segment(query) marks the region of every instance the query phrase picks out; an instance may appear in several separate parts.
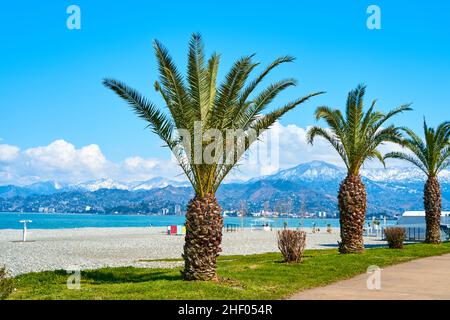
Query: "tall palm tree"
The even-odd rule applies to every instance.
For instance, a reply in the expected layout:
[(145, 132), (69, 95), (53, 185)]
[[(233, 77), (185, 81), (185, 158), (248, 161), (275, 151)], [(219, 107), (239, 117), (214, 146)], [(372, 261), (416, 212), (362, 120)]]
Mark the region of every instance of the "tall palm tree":
[(311, 128), (308, 132), (308, 142), (312, 144), (317, 136), (326, 139), (339, 154), (348, 169), (347, 176), (340, 186), (338, 198), (339, 202), (341, 239), (339, 246), (340, 253), (356, 253), (364, 251), (363, 230), (366, 212), (366, 190), (360, 175), (360, 169), (366, 160), (377, 159), (384, 163), (382, 154), (377, 148), (385, 142), (400, 142), (401, 136), (398, 128), (393, 125), (382, 127), (386, 122), (394, 116), (400, 113), (412, 109), (407, 105), (403, 105), (385, 114), (374, 110), (377, 101), (373, 101), (366, 113), (363, 109), (363, 103), (366, 87), (360, 84), (356, 89), (351, 91), (348, 95), (346, 106), (346, 113), (345, 118), (340, 110), (330, 108), (325, 106), (317, 108), (315, 115), (317, 120), (324, 119), (330, 128), (326, 129), (316, 126)]
[(424, 201), (426, 224), (426, 243), (440, 243), (440, 226), (442, 205), (441, 190), (438, 176), (440, 172), (450, 166), (450, 122), (445, 122), (439, 125), (436, 129), (428, 127), (426, 121), (424, 121), (424, 133), (425, 139), (424, 141), (409, 128), (401, 128), (408, 135), (401, 141), (401, 145), (412, 153), (397, 152), (393, 152), (386, 155), (385, 158), (401, 159), (413, 164), (422, 170), (427, 175), (427, 180), (424, 190)]
[[(168, 110), (168, 115), (134, 90), (123, 83), (110, 79), (105, 79), (103, 83), (127, 102), (139, 116), (149, 123), (149, 128), (160, 137), (171, 150), (194, 189), (196, 195), (188, 204), (186, 216), (186, 233), (183, 257), (185, 262), (183, 274), (186, 280), (207, 280), (216, 279), (216, 259), (221, 250), (222, 230), (223, 224), (221, 209), (215, 196), (216, 191), (223, 180), (236, 165), (241, 157), (254, 141), (287, 112), (314, 96), (323, 92), (313, 93), (293, 101), (268, 113), (262, 114), (278, 94), (287, 88), (296, 85), (296, 81), (292, 79), (285, 79), (269, 85), (257, 94), (253, 93), (272, 70), (282, 64), (292, 62), (295, 58), (288, 56), (278, 58), (269, 65), (252, 81), (247, 81), (251, 73), (259, 64), (252, 61), (253, 55), (243, 57), (236, 61), (220, 86), (216, 85), (219, 63), (219, 54), (213, 54), (205, 63), (203, 44), (200, 35), (194, 33), (189, 44), (187, 78), (182, 77), (169, 54), (159, 41), (154, 41), (154, 48), (159, 68), (160, 81), (156, 81), (155, 88), (162, 96)], [(234, 130), (240, 133), (238, 137), (221, 139)]]

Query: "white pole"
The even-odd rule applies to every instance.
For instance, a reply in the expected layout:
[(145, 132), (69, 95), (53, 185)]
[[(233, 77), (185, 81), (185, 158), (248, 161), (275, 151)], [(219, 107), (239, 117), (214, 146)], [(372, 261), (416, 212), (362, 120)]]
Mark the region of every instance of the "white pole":
[(27, 224), (25, 221), (24, 225), (23, 234), (23, 242), (26, 242), (27, 234)]
[(31, 223), (33, 221), (29, 220), (22, 220), (18, 222), (23, 223), (23, 240), (21, 241), (26, 242), (27, 238), (27, 223)]

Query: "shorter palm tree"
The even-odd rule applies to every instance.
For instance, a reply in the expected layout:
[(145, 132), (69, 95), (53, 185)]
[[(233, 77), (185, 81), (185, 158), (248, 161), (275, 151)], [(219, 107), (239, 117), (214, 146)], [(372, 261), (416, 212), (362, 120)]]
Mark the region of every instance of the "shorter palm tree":
[(356, 89), (351, 91), (348, 95), (346, 106), (346, 114), (345, 119), (340, 110), (320, 106), (316, 111), (316, 120), (324, 119), (329, 126), (329, 130), (317, 126), (312, 128), (308, 132), (308, 141), (312, 144), (316, 136), (320, 136), (328, 141), (338, 153), (348, 169), (348, 175), (341, 184), (338, 197), (340, 216), (340, 227), (341, 241), (339, 247), (340, 253), (358, 253), (364, 251), (363, 234), (363, 228), (365, 220), (367, 197), (366, 190), (360, 175), (360, 169), (367, 160), (378, 159), (384, 164), (383, 157), (377, 148), (385, 142), (400, 142), (401, 134), (398, 128), (393, 125), (383, 128), (384, 124), (395, 115), (412, 109), (407, 105), (403, 105), (385, 114), (374, 110), (376, 100), (366, 112), (362, 109), (366, 86), (360, 84)]
[(409, 162), (421, 169), (427, 175), (427, 180), (424, 190), (424, 204), (426, 215), (426, 243), (440, 243), (440, 222), (442, 206), (441, 190), (438, 176), (440, 172), (450, 166), (450, 148), (449, 144), (450, 138), (450, 122), (445, 122), (439, 125), (436, 129), (428, 127), (426, 121), (424, 121), (424, 131), (425, 139), (424, 141), (410, 129), (406, 128), (401, 129), (406, 133), (407, 137), (401, 140), (401, 145), (410, 151), (413, 154), (409, 154), (402, 152), (393, 152), (386, 155), (385, 158), (401, 159)]

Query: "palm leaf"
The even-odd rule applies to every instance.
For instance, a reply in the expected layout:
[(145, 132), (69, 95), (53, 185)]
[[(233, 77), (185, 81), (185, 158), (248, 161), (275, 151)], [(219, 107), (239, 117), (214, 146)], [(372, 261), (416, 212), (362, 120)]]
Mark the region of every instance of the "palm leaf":
[(172, 135), (174, 128), (172, 121), (169, 119), (152, 104), (143, 97), (135, 90), (120, 82), (113, 79), (104, 79), (103, 84), (112, 90), (130, 105), (138, 116), (148, 122), (151, 129), (156, 134), (171, 148), (175, 145), (172, 139)]

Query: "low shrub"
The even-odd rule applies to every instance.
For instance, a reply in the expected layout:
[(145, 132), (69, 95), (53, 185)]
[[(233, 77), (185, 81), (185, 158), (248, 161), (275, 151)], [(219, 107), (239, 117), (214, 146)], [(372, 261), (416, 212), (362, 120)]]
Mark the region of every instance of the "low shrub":
[(0, 300), (4, 300), (10, 295), (14, 288), (13, 281), (13, 279), (9, 277), (7, 271), (5, 267), (0, 267)]
[(385, 229), (385, 236), (388, 243), (389, 248), (394, 249), (401, 249), (403, 248), (403, 244), (405, 240), (406, 235), (406, 231), (404, 228), (398, 227), (390, 227)]
[(300, 263), (305, 249), (306, 243), (306, 232), (297, 230), (283, 230), (278, 232), (278, 246), (284, 258), (284, 261), (288, 263)]

